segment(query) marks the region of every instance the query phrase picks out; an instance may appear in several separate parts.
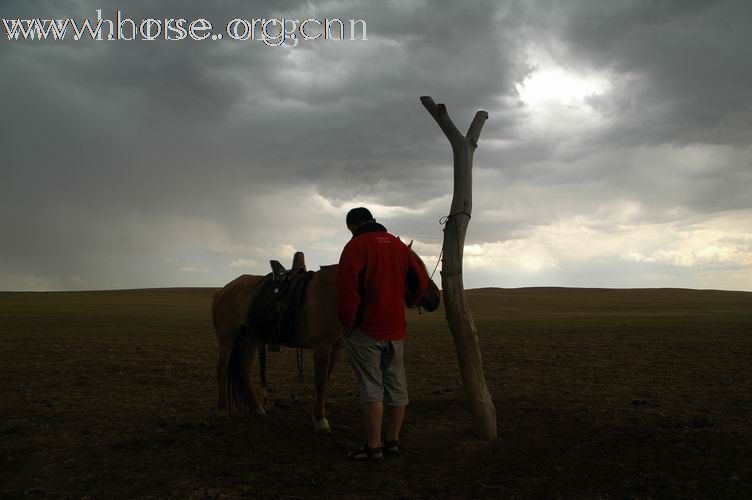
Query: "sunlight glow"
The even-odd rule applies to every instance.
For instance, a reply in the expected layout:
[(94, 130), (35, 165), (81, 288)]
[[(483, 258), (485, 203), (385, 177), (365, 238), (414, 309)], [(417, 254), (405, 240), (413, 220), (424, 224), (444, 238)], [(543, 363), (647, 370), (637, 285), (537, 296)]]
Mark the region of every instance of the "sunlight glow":
[(520, 83), (516, 84), (520, 99), (525, 103), (532, 106), (550, 103), (555, 103), (567, 106), (578, 106), (583, 104), (588, 96), (601, 94), (608, 89), (609, 83), (605, 78), (597, 76), (585, 76), (566, 71), (562, 68), (554, 68), (541, 69), (533, 73)]

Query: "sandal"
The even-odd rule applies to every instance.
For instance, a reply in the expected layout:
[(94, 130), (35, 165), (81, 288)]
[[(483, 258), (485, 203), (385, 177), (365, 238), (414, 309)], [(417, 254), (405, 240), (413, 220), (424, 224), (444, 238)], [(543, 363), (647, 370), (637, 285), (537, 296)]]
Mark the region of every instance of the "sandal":
[(404, 449), (401, 444), (397, 439), (392, 441), (386, 441), (384, 444), (384, 451), (386, 455), (400, 455), (404, 453)]
[(383, 451), (382, 447), (371, 448), (366, 444), (350, 452), (347, 456), (348, 459), (354, 461), (379, 461), (383, 460)]

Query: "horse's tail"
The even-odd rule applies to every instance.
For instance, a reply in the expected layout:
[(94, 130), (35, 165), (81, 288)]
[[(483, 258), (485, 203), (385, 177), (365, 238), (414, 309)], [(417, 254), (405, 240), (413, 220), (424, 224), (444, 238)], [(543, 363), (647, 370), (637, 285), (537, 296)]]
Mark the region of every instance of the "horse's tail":
[(248, 395), (252, 388), (247, 386), (247, 378), (243, 375), (246, 368), (245, 363), (248, 361), (246, 357), (245, 352), (251, 342), (250, 331), (246, 325), (241, 325), (240, 329), (229, 357), (226, 373), (225, 386), (228, 405), (228, 413), (233, 413), (233, 410), (240, 410), (244, 407), (249, 408), (251, 403), (248, 399)]

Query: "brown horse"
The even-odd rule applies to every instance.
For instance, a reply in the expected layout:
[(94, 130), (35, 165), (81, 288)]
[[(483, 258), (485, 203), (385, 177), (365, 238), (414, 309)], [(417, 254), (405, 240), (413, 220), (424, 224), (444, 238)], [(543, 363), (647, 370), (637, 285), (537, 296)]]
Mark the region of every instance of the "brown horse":
[[(257, 285), (264, 276), (252, 275), (242, 275), (225, 286), (215, 294), (213, 302), (213, 316), (218, 348), (217, 374), (219, 387), (218, 408), (222, 411), (232, 412), (246, 407), (257, 415), (265, 415), (264, 405), (266, 398), (263, 391), (258, 391), (254, 386), (252, 374), (254, 358), (258, 352), (263, 371), (265, 347), (262, 336), (254, 334), (249, 327), (249, 313), (253, 305)], [(312, 276), (295, 323), (295, 331), (293, 341), (282, 344), (289, 347), (312, 349), (314, 354), (315, 394), (312, 413), (316, 432), (331, 432), (326, 416), (324, 399), (328, 382), (344, 347), (343, 328), (338, 318), (335, 291), (336, 265), (324, 266)], [(440, 293), (438, 288), (431, 279), (424, 297), (416, 297), (417, 293), (407, 281), (405, 300), (408, 307), (419, 306), (432, 312), (439, 307)], [(425, 266), (420, 258), (410, 249), (421, 266), (421, 272), (427, 273)]]

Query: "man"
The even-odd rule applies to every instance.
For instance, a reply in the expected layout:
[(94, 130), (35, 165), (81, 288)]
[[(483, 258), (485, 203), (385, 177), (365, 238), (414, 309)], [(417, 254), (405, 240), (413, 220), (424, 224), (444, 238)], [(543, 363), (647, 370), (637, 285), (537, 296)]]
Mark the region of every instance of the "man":
[[(403, 450), (399, 438), (408, 399), (403, 357), (405, 330), (405, 285), (407, 272), (411, 267), (418, 278), (418, 296), (424, 296), (429, 280), (409, 248), (382, 225), (376, 222), (368, 209), (361, 207), (348, 211), (346, 223), (353, 236), (342, 252), (337, 270), (336, 291), (339, 317), (345, 329), (345, 344), (358, 381), (367, 440), (365, 445), (351, 452), (348, 457), (353, 460), (381, 460), (385, 454), (400, 454)], [(388, 421), (386, 438), (383, 448), (381, 441), (381, 427), (385, 404)]]

